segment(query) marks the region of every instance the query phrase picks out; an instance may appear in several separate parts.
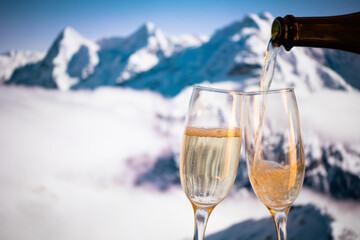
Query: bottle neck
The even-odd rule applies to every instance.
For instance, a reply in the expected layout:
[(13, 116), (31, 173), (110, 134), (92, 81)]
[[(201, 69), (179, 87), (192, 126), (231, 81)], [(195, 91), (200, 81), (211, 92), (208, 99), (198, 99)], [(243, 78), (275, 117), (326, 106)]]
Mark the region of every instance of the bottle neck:
[(288, 52), (292, 47), (297, 46), (315, 47), (339, 49), (360, 54), (360, 12), (357, 13), (339, 16), (325, 17), (295, 17), (291, 15), (288, 15), (283, 18), (279, 17), (274, 20), (272, 27), (272, 44), (275, 46), (279, 46), (283, 45)]

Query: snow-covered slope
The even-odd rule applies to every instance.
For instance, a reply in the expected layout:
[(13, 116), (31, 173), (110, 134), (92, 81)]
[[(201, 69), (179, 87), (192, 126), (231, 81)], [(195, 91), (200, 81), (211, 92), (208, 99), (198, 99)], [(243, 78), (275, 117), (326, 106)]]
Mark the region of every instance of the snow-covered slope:
[[(143, 74), (137, 76), (133, 79), (121, 85), (132, 87), (139, 89), (150, 89), (161, 92), (164, 96), (173, 96), (177, 94), (185, 87), (196, 83), (200, 83), (206, 81), (210, 82), (229, 81), (237, 81), (239, 85), (238, 88), (242, 89), (260, 78), (267, 44), (269, 40), (271, 25), (273, 18), (270, 14), (266, 12), (258, 15), (251, 14), (242, 20), (231, 24), (215, 32), (208, 42), (204, 44), (199, 48), (186, 50), (174, 55), (170, 58), (165, 60), (149, 71)], [(324, 54), (320, 55), (315, 55), (306, 48), (294, 48), (292, 51), (280, 54), (278, 58), (276, 73), (274, 82), (283, 87), (288, 86), (295, 87), (304, 91), (311, 92), (324, 88), (335, 89), (351, 89), (344, 79), (336, 72), (324, 61), (319, 61), (319, 59), (323, 59), (325, 54), (322, 49), (316, 50)], [(342, 68), (351, 70), (345, 64)]]
[(82, 79), (88, 78), (93, 73), (96, 66), (99, 62), (99, 57), (97, 53), (99, 46), (95, 43), (83, 37), (73, 29), (71, 27), (67, 27), (60, 33), (48, 51), (44, 59), (36, 63), (28, 65), (22, 68), (17, 69), (8, 83), (22, 84), (31, 86), (38, 85), (49, 88), (57, 88), (64, 91), (68, 90)]
[(135, 32), (123, 41), (120, 46), (119, 46), (124, 54), (129, 56), (124, 65), (123, 70), (118, 77), (117, 82), (121, 83), (127, 80), (132, 77), (137, 73), (146, 71), (150, 69), (159, 62), (161, 58), (170, 56), (172, 53), (172, 48), (171, 43), (169, 40), (161, 30), (157, 29), (153, 23), (149, 22), (143, 25)]
[(187, 48), (192, 48), (201, 46), (202, 44), (207, 42), (209, 41), (209, 37), (205, 35), (187, 34), (186, 35), (176, 36), (170, 36), (171, 43), (172, 41), (173, 43), (175, 48), (175, 52), (178, 52)]
[(6, 53), (0, 54), (0, 84), (1, 84), (9, 79), (13, 73), (15, 69), (32, 63), (37, 62), (44, 58), (45, 54), (40, 52), (34, 52), (26, 50), (22, 51), (18, 51), (12, 50)]
[(208, 39), (202, 36), (190, 35), (177, 37), (168, 37), (158, 28), (152, 22), (147, 22), (128, 37), (114, 37), (100, 40), (98, 43), (102, 49), (99, 51), (101, 65), (96, 70), (95, 74), (77, 85), (75, 89), (84, 88), (95, 88), (99, 86), (107, 85), (114, 86), (126, 82), (138, 75), (149, 70), (162, 61), (170, 57), (175, 53), (179, 52), (187, 48), (197, 47)]
[(89, 40), (84, 38), (73, 29), (70, 27), (66, 27), (58, 37), (46, 56), (45, 60), (53, 64), (52, 77), (60, 90), (68, 90), (74, 85), (78, 83), (80, 79), (85, 79), (94, 72), (94, 69), (99, 62), (99, 58), (97, 52), (99, 50), (99, 46), (95, 43)]

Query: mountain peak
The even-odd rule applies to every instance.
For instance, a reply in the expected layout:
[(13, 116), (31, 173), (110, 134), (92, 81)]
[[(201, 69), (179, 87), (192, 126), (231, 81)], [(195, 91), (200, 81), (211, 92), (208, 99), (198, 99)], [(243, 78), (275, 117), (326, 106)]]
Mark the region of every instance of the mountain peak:
[(135, 51), (146, 46), (148, 46), (151, 48), (155, 49), (159, 49), (159, 48), (164, 50), (168, 48), (169, 42), (168, 38), (167, 38), (163, 32), (159, 29), (151, 22), (147, 22), (142, 25), (132, 34), (127, 38), (126, 38), (124, 44), (123, 42), (123, 47), (127, 49), (129, 51)]
[(154, 23), (152, 22), (146, 22), (143, 26), (147, 31), (147, 32), (151, 33), (155, 31), (156, 29), (156, 27)]
[[(52, 81), (56, 83), (56, 87), (62, 90), (68, 90), (73, 85), (77, 83), (80, 79), (88, 76), (93, 73), (95, 67), (99, 61), (99, 57), (97, 53), (99, 46), (92, 41), (85, 38), (74, 29), (68, 26), (63, 29), (53, 43), (48, 51), (46, 56), (42, 62), (47, 66), (46, 74), (42, 74), (46, 76), (46, 80), (50, 79)], [(77, 64), (77, 68), (73, 67)]]
[(259, 15), (258, 15), (261, 19), (269, 21), (273, 21), (274, 18), (270, 12), (264, 11), (262, 13), (261, 11)]
[(62, 32), (66, 34), (73, 33), (77, 31), (73, 28), (74, 27), (69, 26), (66, 26), (63, 30)]
[[(226, 39), (230, 37), (233, 37), (233, 35), (239, 33), (242, 29), (246, 28), (250, 28), (262, 31), (264, 30), (268, 30), (269, 26), (269, 24), (272, 20), (273, 18), (271, 14), (267, 12), (263, 12), (259, 14), (257, 14), (251, 13), (244, 16), (243, 20), (236, 21), (216, 31), (212, 37), (212, 42), (223, 42), (225, 38)], [(250, 34), (249, 30), (248, 33)]]
[(53, 61), (53, 60), (59, 53), (64, 47), (67, 48), (73, 48), (73, 46), (78, 45), (77, 42), (82, 42), (83, 38), (76, 30), (69, 26), (67, 26), (60, 32), (48, 51), (46, 56), (44, 60), (45, 61), (49, 63)]
[(133, 32), (135, 33), (133, 34), (146, 36), (153, 35), (158, 31), (158, 30), (154, 23), (150, 22), (146, 22), (140, 26), (137, 31)]
[(69, 26), (68, 26), (64, 28), (59, 35), (61, 39), (62, 38), (82, 38), (82, 36), (73, 28)]

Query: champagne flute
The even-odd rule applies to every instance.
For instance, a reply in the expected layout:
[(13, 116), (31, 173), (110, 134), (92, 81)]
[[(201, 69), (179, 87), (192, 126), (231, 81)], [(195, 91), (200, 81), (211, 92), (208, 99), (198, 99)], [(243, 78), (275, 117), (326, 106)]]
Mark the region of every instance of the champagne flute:
[(217, 204), (219, 204), (227, 195), (234, 183), (237, 171), (241, 144), (242, 104), (243, 98), (242, 94), (238, 92), (195, 86), (193, 90), (186, 119), (180, 166), (180, 173), (182, 186), (193, 207), (195, 220), (194, 240), (204, 240), (205, 230), (209, 216)]
[(251, 92), (244, 94), (244, 114), (245, 118), (244, 125), (244, 130), (246, 153), (247, 170), (253, 190), (262, 203), (268, 208), (274, 220), (277, 233), (277, 238), (286, 240), (287, 233), (286, 231), (287, 215), (292, 204), (298, 196), (301, 190), (304, 178), (305, 167), (303, 146), (298, 109), (293, 89), (281, 89), (279, 90)]

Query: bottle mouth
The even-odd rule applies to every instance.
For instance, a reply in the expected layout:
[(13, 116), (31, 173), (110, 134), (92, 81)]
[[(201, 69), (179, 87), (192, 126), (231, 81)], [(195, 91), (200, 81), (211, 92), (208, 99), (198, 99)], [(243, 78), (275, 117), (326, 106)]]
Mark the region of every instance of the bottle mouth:
[(283, 43), (284, 39), (283, 32), (284, 21), (282, 17), (279, 17), (275, 18), (272, 24), (271, 35), (271, 44), (275, 47), (280, 47)]
[(278, 47), (283, 46), (288, 51), (295, 45), (295, 41), (294, 39), (297, 33), (297, 28), (295, 25), (295, 17), (291, 15), (287, 15), (283, 18), (282, 17), (278, 17), (273, 21), (272, 28), (272, 33), (271, 42), (274, 47)]

